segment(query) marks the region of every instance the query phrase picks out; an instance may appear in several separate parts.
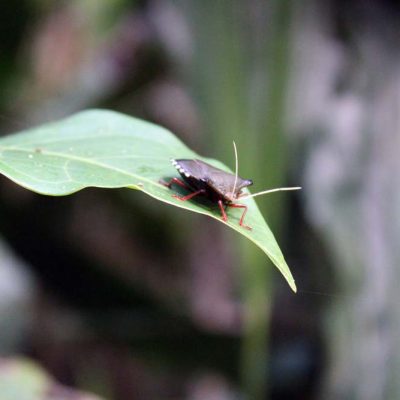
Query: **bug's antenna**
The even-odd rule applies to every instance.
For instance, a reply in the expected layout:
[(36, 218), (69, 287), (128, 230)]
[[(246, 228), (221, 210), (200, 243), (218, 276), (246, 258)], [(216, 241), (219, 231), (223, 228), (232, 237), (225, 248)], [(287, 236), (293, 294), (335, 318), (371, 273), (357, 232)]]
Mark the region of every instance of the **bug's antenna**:
[(245, 194), (245, 195), (240, 197), (241, 199), (245, 199), (254, 197), (265, 194), (281, 191), (288, 191), (295, 190), (299, 190), (302, 188), (300, 187), (283, 187), (281, 188), (277, 188), (263, 191), (253, 194), (248, 194), (250, 195)]
[(238, 159), (237, 148), (234, 140), (233, 143), (235, 158), (235, 177), (234, 186), (232, 192), (234, 194), (236, 189), (238, 177)]

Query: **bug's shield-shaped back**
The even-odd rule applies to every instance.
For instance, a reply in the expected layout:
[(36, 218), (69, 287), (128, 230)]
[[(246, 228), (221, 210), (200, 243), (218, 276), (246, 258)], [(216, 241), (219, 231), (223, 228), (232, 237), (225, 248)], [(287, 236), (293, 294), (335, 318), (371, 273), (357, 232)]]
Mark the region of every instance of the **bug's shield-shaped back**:
[[(252, 184), (252, 180), (244, 179), (238, 176), (236, 179), (234, 174), (222, 170), (202, 161), (196, 159), (192, 160), (180, 159), (175, 161), (180, 168), (178, 171), (187, 177), (191, 177), (205, 182), (223, 197), (227, 194), (235, 192), (234, 194), (238, 193), (243, 188)], [(236, 180), (236, 186), (234, 185)]]

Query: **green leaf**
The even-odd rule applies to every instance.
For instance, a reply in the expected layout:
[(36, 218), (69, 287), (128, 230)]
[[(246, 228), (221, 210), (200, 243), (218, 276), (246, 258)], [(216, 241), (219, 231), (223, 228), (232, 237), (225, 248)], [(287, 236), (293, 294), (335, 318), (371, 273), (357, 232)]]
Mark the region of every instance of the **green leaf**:
[(57, 122), (51, 123), (15, 134), (0, 139), (0, 172), (23, 187), (42, 194), (51, 195), (67, 195), (87, 187), (115, 188), (126, 187), (139, 190), (163, 202), (212, 217), (234, 229), (252, 241), (264, 251), (285, 277), (292, 289), (296, 291), (294, 280), (276, 241), (253, 199), (244, 200), (249, 207), (245, 223), (253, 228), (250, 232), (238, 225), (242, 209), (228, 209), (228, 222), (222, 222), (218, 208), (210, 203), (193, 200), (182, 202), (172, 197), (172, 191), (159, 182), (179, 175), (170, 162), (170, 158), (198, 158), (226, 171), (231, 171), (219, 161), (202, 157), (188, 148), (169, 131), (157, 125), (114, 112), (103, 110), (92, 110), (82, 112)]

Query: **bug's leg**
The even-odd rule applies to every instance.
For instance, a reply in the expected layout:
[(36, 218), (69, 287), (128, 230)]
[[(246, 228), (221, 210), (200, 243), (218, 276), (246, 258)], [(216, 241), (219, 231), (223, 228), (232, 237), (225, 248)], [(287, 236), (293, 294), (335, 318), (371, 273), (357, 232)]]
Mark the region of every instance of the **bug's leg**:
[(221, 211), (222, 216), (222, 220), (226, 222), (228, 219), (226, 214), (224, 205), (222, 200), (219, 200), (218, 203), (219, 207)]
[(177, 195), (173, 195), (173, 197), (181, 201), (185, 201), (189, 200), (194, 197), (200, 194), (206, 193), (204, 189), (200, 189), (200, 190), (193, 192), (187, 195), (182, 197)]
[(175, 177), (168, 182), (166, 182), (162, 180), (159, 181), (161, 184), (169, 188), (171, 188), (172, 184), (174, 183), (188, 190), (190, 190), (190, 188), (181, 180)]
[(231, 203), (227, 205), (229, 206), (227, 207), (238, 208), (243, 208), (244, 210), (239, 222), (239, 225), (246, 229), (251, 230), (253, 229), (243, 223), (245, 215), (246, 215), (248, 208), (246, 205), (237, 203)]

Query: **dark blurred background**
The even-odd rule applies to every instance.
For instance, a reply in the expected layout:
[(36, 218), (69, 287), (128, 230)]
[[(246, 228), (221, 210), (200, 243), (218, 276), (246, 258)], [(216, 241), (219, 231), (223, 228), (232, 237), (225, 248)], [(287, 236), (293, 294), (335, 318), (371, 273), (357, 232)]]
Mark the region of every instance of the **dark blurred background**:
[(302, 192), (277, 194), (256, 201), (276, 235), (297, 282), (298, 294), (293, 294), (278, 272), (256, 247), (212, 220), (168, 206), (132, 190), (85, 190), (69, 197), (55, 198), (36, 195), (1, 177), (0, 182), (0, 367), (13, 364), (18, 372), (26, 363), (32, 367), (10, 384), (9, 369), (0, 368), (0, 399), (22, 399), (1, 393), (7, 387), (23, 387), (37, 370), (46, 371), (46, 394), (25, 399), (90, 399), (77, 389), (111, 400), (185, 399), (190, 400), (276, 399), (400, 399), (400, 247), (398, 241), (400, 234), (400, 6), (393, 0), (320, 1), (260, 0), (238, 1), (151, 0), (67, 1), (24, 0), (0, 3), (0, 134), (7, 134), (93, 107), (113, 109), (155, 122), (170, 129), (195, 151), (234, 166), (232, 139), (238, 143), (240, 174), (255, 181), (255, 190), (291, 185), (303, 185)]

